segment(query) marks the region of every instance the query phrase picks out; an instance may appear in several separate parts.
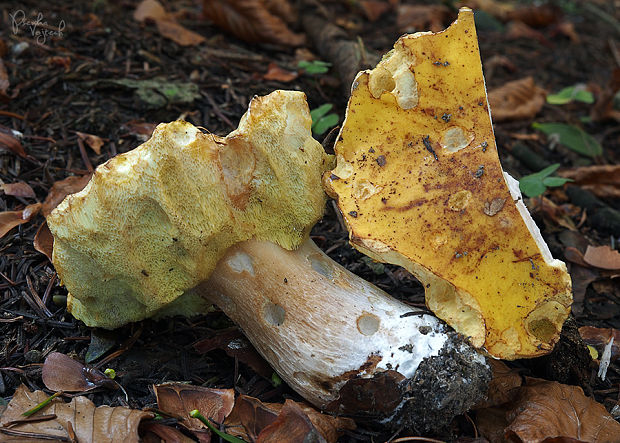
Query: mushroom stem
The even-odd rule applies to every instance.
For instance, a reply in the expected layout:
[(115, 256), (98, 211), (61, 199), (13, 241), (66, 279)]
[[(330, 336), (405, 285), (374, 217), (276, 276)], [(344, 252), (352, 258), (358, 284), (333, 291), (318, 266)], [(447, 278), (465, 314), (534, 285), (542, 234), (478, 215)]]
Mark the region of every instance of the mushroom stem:
[[(395, 427), (406, 423), (420, 429), (429, 426), (437, 428), (444, 413), (446, 421), (468, 409), (484, 392), (489, 373), (485, 360), (435, 317), (402, 303), (333, 261), (309, 239), (299, 248), (290, 252), (270, 242), (250, 240), (230, 248), (218, 264), (210, 279), (195, 289), (218, 306), (240, 327), (259, 352), (289, 385), (306, 399), (320, 408), (339, 413), (361, 412), (390, 421)], [(404, 401), (413, 398), (416, 404)]]

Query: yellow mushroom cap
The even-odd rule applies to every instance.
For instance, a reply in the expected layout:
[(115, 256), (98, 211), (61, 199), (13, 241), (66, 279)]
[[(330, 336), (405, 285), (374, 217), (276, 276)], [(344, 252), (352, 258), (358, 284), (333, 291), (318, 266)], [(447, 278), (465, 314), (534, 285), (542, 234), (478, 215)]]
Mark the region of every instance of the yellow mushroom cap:
[(112, 328), (151, 316), (164, 309), (187, 314), (207, 304), (190, 290), (208, 278), (219, 260), (232, 244), (252, 238), (271, 241), (287, 249), (296, 248), (305, 240), (313, 224), (322, 216), (326, 197), (321, 187), (321, 175), (332, 166), (322, 146), (311, 137), (311, 120), (304, 93), (291, 91), (275, 91), (267, 96), (254, 98), (236, 130), (224, 138), (204, 133), (189, 123), (181, 121), (158, 125), (151, 139), (134, 150), (118, 156), (99, 166), (88, 185), (79, 193), (67, 197), (47, 219), (54, 241), (53, 261), (59, 275), (69, 291), (69, 308), (74, 316), (91, 326)]
[(426, 286), (426, 303), (437, 315), (464, 335), (477, 347), (484, 347), (491, 355), (506, 359), (536, 356), (548, 352), (557, 340), (572, 301), (570, 278), (562, 261), (554, 260), (522, 201), (517, 182), (502, 171), (497, 152), (486, 93), (472, 11), (463, 7), (457, 20), (447, 30), (437, 33), (421, 33), (402, 36), (374, 70), (361, 72), (354, 82), (344, 124), (336, 144), (337, 168), (324, 176), (324, 184), (328, 193), (336, 198), (350, 232), (351, 244), (376, 260), (402, 265), (416, 276)]

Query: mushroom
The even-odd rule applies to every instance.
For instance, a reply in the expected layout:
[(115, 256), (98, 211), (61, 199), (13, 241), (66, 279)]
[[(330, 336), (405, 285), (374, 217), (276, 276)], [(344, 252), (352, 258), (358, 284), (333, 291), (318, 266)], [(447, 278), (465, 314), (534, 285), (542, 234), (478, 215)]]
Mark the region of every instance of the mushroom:
[(350, 240), (354, 247), (376, 260), (401, 265), (417, 277), (425, 286), (427, 306), (473, 344), (502, 359), (533, 357), (550, 352), (572, 307), (571, 282), (564, 263), (554, 259), (523, 202), (517, 181), (502, 170), (497, 152), (478, 47), (472, 10), (462, 7), (456, 21), (446, 30), (435, 34), (421, 33), (402, 36), (374, 70), (361, 72), (355, 80), (344, 123), (336, 143), (337, 167), (324, 175), (326, 191), (336, 199), (350, 233)]
[(215, 303), (242, 329), (250, 341), (289, 385), (315, 406), (331, 412), (364, 414), (394, 427), (406, 425), (422, 430), (441, 427), (483, 397), (490, 371), (483, 357), (435, 317), (396, 300), (331, 260), (309, 238), (309, 230), (323, 213), (326, 196), (321, 187), (322, 174), (334, 165), (311, 135), (311, 119), (303, 92), (279, 91), (252, 100), (237, 129), (224, 138), (206, 133), (183, 121), (158, 125), (151, 139), (134, 150), (118, 156), (98, 167), (85, 190), (66, 198), (47, 219), (54, 238), (53, 262), (69, 292), (68, 307), (72, 314), (90, 326), (113, 328), (154, 315), (181, 313), (188, 315), (206, 312), (210, 303)]

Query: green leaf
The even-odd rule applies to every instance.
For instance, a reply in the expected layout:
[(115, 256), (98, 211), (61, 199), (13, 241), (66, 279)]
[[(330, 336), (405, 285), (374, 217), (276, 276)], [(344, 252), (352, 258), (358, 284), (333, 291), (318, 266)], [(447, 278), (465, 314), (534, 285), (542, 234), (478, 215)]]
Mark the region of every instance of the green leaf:
[(313, 131), (318, 135), (321, 135), (329, 129), (337, 125), (339, 121), (339, 118), (337, 114), (332, 113), (322, 118), (312, 126)]
[(555, 94), (551, 94), (547, 96), (547, 103), (555, 105), (560, 105), (569, 103), (573, 101), (578, 101), (590, 104), (594, 103), (594, 97), (592, 93), (586, 90), (584, 85), (575, 85), (563, 89)]
[(313, 126), (323, 117), (333, 108), (333, 105), (328, 103), (329, 104), (324, 104), (310, 111), (310, 114), (313, 122)]
[(559, 177), (548, 177), (552, 174), (560, 167), (559, 163), (550, 166), (538, 172), (522, 177), (519, 181), (519, 187), (522, 193), (529, 197), (536, 197), (544, 193), (548, 187), (554, 187), (561, 186), (567, 182), (573, 180)]
[(385, 272), (385, 268), (384, 264), (376, 261), (366, 256), (364, 256), (363, 258), (362, 256), (362, 261), (371, 269), (374, 274), (379, 275), (384, 274)]
[(326, 62), (318, 60), (308, 61), (303, 60), (298, 62), (298, 68), (302, 69), (308, 74), (322, 74), (328, 72), (329, 68), (331, 67), (331, 63)]
[(548, 177), (544, 179), (543, 180), (543, 184), (547, 187), (557, 187), (562, 186), (566, 183), (574, 180), (566, 178), (560, 177)]
[(558, 123), (533, 123), (532, 127), (550, 136), (558, 137), (559, 143), (580, 154), (590, 157), (594, 157), (602, 155), (603, 149), (601, 145), (590, 135), (579, 128), (573, 125)]

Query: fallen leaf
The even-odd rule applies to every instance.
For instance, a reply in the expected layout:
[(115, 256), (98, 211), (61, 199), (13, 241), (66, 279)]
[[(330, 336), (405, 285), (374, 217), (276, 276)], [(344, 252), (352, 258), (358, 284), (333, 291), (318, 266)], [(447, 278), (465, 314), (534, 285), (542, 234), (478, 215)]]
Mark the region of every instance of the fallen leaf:
[(492, 378), (488, 386), (488, 391), (486, 400), (476, 405), (474, 409), (488, 408), (500, 405), (514, 400), (518, 393), (518, 389), (522, 384), (522, 378), (517, 370), (509, 368), (506, 364), (498, 360), (489, 359), (488, 361), (492, 370)]
[[(48, 415), (56, 415), (53, 419), (49, 420), (16, 424), (11, 427), (10, 431), (29, 432), (49, 436), (48, 441), (52, 439), (67, 438), (69, 425), (75, 433), (75, 441), (82, 443), (109, 443), (118, 442), (139, 443), (138, 426), (141, 420), (153, 417), (153, 413), (121, 407), (96, 406), (85, 397), (79, 396), (72, 399), (69, 404), (58, 398), (53, 400), (38, 413)], [(48, 395), (42, 391), (30, 392), (25, 385), (20, 385), (16, 391), (4, 414), (0, 418), (0, 426), (24, 419), (23, 413), (47, 399)], [(0, 427), (1, 434), (6, 428)]]
[(313, 441), (314, 442), (322, 442), (326, 441), (312, 423), (308, 417), (298, 405), (291, 400), (286, 400), (285, 403), (275, 421), (263, 429), (260, 433), (257, 439), (257, 443), (289, 443)]
[(620, 253), (616, 250), (612, 250), (608, 245), (596, 247), (592, 246), (588, 246), (584, 256), (584, 261), (592, 266), (603, 269), (612, 270), (620, 270)]
[(143, 442), (149, 437), (143, 434), (152, 433), (157, 437), (153, 441), (158, 443), (162, 442), (169, 443), (194, 443), (195, 440), (185, 435), (180, 431), (172, 426), (168, 426), (150, 421), (140, 423), (140, 432)]
[[(283, 408), (283, 404), (269, 403), (264, 403), (257, 399), (246, 395), (240, 395), (236, 400), (234, 408), (224, 422), (227, 433), (244, 439), (248, 441), (257, 441), (265, 429), (276, 421)], [(312, 424), (319, 432), (322, 437), (330, 443), (335, 443), (344, 429), (355, 430), (355, 423), (350, 419), (322, 414), (304, 403), (295, 403), (309, 419)], [(302, 439), (296, 440), (280, 440), (284, 442), (291, 441), (307, 441)], [(295, 414), (300, 414), (297, 408)], [(273, 428), (269, 433), (273, 432)]]
[(272, 0), (203, 0), (203, 12), (215, 25), (243, 40), (252, 43), (270, 43), (287, 46), (300, 46), (304, 44), (306, 39), (303, 35), (293, 33), (286, 24), (288, 16), (292, 15), (292, 10), (287, 2), (282, 1), (276, 2)]
[(401, 4), (397, 8), (396, 26), (400, 32), (413, 32), (430, 30), (436, 32), (443, 30), (445, 26), (444, 23), (449, 20), (451, 14), (449, 8), (444, 5), (418, 5)]
[(574, 23), (567, 21), (562, 21), (555, 26), (552, 31), (550, 35), (552, 38), (558, 35), (563, 35), (569, 38), (572, 43), (577, 44), (581, 43), (581, 39), (575, 28)]
[(18, 182), (5, 184), (0, 185), (0, 189), (2, 189), (6, 195), (25, 198), (36, 198), (36, 195), (32, 188), (25, 182)]
[(149, 19), (154, 20), (166, 19), (168, 18), (168, 14), (162, 5), (156, 0), (144, 0), (137, 6), (134, 12), (133, 16), (134, 20), (139, 22), (143, 22)]
[(536, 30), (531, 27), (520, 21), (515, 20), (509, 23), (505, 34), (505, 38), (509, 40), (520, 39), (528, 39), (535, 40), (544, 45), (549, 47), (552, 46), (549, 40), (545, 36), (542, 32)]
[(6, 149), (18, 155), (23, 158), (27, 157), (26, 153), (21, 143), (13, 136), (7, 133), (0, 131), (0, 149)]
[(385, 1), (371, 0), (363, 0), (358, 3), (361, 9), (366, 17), (370, 22), (374, 22), (378, 20), (384, 13), (391, 9), (391, 5)]
[(10, 211), (0, 212), (0, 238), (4, 237), (9, 231), (15, 227), (28, 222), (38, 213), (42, 206), (39, 202), (35, 204), (29, 205), (24, 209), (16, 211)]
[(492, 117), (495, 122), (501, 121), (525, 119), (533, 118), (542, 108), (545, 102), (546, 92), (535, 84), (532, 76), (509, 82), (502, 87), (489, 91), (489, 101)]
[(137, 6), (133, 16), (136, 21), (143, 22), (147, 20), (151, 20), (155, 22), (159, 33), (164, 37), (169, 39), (182, 46), (194, 46), (205, 41), (204, 37), (184, 27), (176, 21), (175, 16), (167, 12), (157, 0), (144, 0)]
[(269, 364), (262, 358), (251, 344), (240, 332), (237, 328), (222, 331), (211, 337), (203, 339), (194, 344), (194, 348), (197, 352), (203, 354), (218, 349), (225, 351), (228, 356), (235, 358), (251, 367), (256, 373), (268, 379), (273, 374), (273, 370)]
[(64, 354), (56, 352), (52, 352), (46, 359), (43, 365), (42, 372), (42, 380), (46, 387), (52, 391), (75, 392), (88, 391), (100, 387), (105, 387), (111, 389), (118, 389), (118, 384), (108, 377), (102, 372), (94, 368), (77, 361)]
[(194, 430), (200, 430), (206, 427), (200, 420), (190, 417), (189, 413), (195, 409), (199, 410), (202, 415), (212, 421), (218, 423), (222, 423), (232, 410), (235, 401), (233, 389), (216, 389), (190, 385), (179, 383), (166, 383), (153, 386), (157, 400), (158, 408), (167, 413), (178, 416), (183, 417), (188, 428)]
[(600, 275), (598, 271), (593, 269), (577, 265), (573, 265), (570, 270), (573, 292), (573, 298), (572, 311), (576, 314), (581, 314), (583, 311), (583, 304), (587, 288), (590, 284), (600, 278)]
[(157, 20), (156, 25), (160, 34), (164, 37), (169, 39), (181, 46), (195, 46), (205, 41), (204, 37), (184, 27), (180, 24), (173, 20)]
[(42, 214), (47, 217), (56, 206), (61, 203), (66, 196), (70, 194), (76, 193), (82, 190), (90, 180), (90, 175), (86, 175), (82, 176), (71, 176), (54, 183), (41, 207)]
[(157, 125), (156, 123), (150, 123), (136, 120), (132, 120), (124, 124), (123, 123), (123, 128), (128, 131), (131, 135), (135, 136), (138, 140), (142, 141), (146, 141), (151, 137), (153, 132)]
[(33, 243), (34, 248), (39, 252), (47, 256), (51, 263), (52, 262), (53, 244), (53, 236), (47, 224), (47, 222), (43, 222), (37, 231), (34, 238)]
[(604, 348), (613, 336), (614, 340), (611, 350), (611, 360), (617, 360), (620, 356), (620, 330), (611, 328), (601, 328), (589, 326), (584, 326), (579, 328), (579, 332), (581, 336), (586, 344), (595, 348), (599, 351), (599, 355), (601, 354)]
[(509, 20), (516, 20), (525, 24), (530, 27), (539, 28), (545, 27), (555, 23), (560, 19), (562, 15), (561, 10), (557, 7), (548, 3), (540, 5), (535, 5), (519, 7), (515, 9), (506, 12), (504, 19)]
[(600, 443), (617, 441), (617, 437), (620, 433), (620, 423), (616, 422), (603, 406), (585, 395), (580, 387), (528, 377), (524, 385), (517, 389), (517, 396), (500, 406), (481, 409), (476, 412), (476, 424), (482, 435), (492, 443), (498, 443), (508, 441), (518, 443), (549, 443), (551, 437), (563, 442), (581, 442)]
[(98, 136), (90, 134), (79, 132), (76, 131), (77, 136), (82, 140), (86, 142), (86, 143), (97, 155), (101, 155), (101, 148), (104, 143), (104, 141)]
[(506, 429), (506, 436), (518, 441), (535, 443), (544, 441), (549, 436), (571, 438), (594, 443), (616, 441), (620, 431), (620, 423), (616, 422), (603, 406), (585, 395), (580, 387), (567, 385), (535, 378), (528, 378), (525, 385), (520, 388), (519, 396), (507, 416), (510, 424)]
[(614, 165), (598, 165), (581, 167), (573, 169), (563, 170), (558, 173), (560, 176), (572, 179), (575, 184), (593, 193), (598, 197), (611, 198), (620, 198), (620, 164)]
[(263, 80), (271, 80), (283, 82), (290, 82), (298, 77), (298, 73), (282, 69), (277, 64), (272, 62), (268, 66), (267, 72), (263, 76)]

